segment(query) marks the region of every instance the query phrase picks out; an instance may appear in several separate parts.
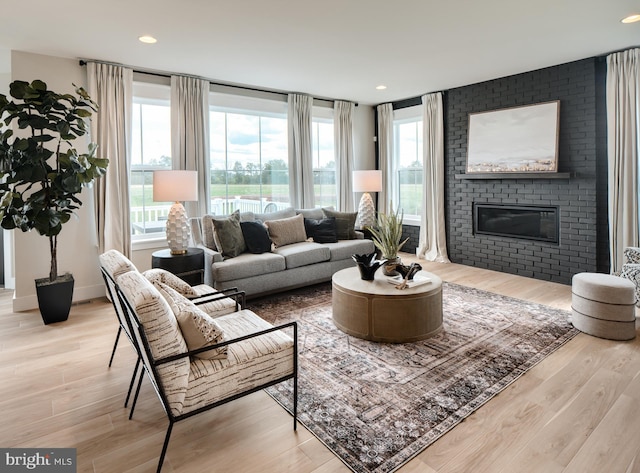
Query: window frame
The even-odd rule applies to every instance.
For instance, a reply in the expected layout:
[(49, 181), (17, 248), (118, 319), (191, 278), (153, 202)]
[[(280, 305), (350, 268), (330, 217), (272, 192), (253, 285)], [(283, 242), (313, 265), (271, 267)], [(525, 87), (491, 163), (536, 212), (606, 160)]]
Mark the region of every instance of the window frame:
[[(412, 123), (416, 123), (423, 124), (424, 119), (423, 114), (423, 108), (421, 104), (415, 106), (407, 107), (400, 109), (394, 110), (393, 119), (393, 164), (395, 184), (394, 189), (393, 201), (400, 202), (400, 183), (396, 173), (399, 171), (399, 165), (397, 153), (399, 144), (397, 138), (397, 125)], [(403, 225), (421, 226), (421, 215), (415, 215), (412, 214), (403, 216)], [(421, 162), (424, 170), (424, 153), (422, 149), (418, 149), (418, 155)], [(424, 181), (423, 183), (423, 201), (424, 199)]]

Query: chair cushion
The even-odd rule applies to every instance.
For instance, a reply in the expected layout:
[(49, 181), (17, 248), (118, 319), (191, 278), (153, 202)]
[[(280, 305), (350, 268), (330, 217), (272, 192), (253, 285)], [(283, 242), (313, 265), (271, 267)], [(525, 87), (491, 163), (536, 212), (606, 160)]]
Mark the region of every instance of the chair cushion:
[(252, 222), (240, 222), (241, 228), (245, 242), (248, 251), (255, 254), (259, 254), (271, 251), (272, 243), (266, 226), (261, 221), (254, 221)]
[[(173, 355), (184, 353), (188, 350), (177, 321), (168, 303), (156, 288), (140, 273), (136, 271), (131, 271), (119, 276), (116, 281), (137, 315), (147, 340), (153, 359), (158, 359)], [(182, 410), (188, 382), (190, 363), (187, 357), (157, 366), (159, 381), (165, 392), (169, 406), (174, 414), (179, 414)]]
[(286, 268), (289, 269), (305, 266), (329, 260), (331, 256), (329, 248), (314, 242), (304, 242), (291, 244), (274, 250), (275, 253), (285, 257)]
[(636, 263), (624, 263), (620, 276), (632, 282), (635, 286), (635, 295), (636, 305), (640, 304), (640, 264)]
[[(224, 334), (221, 328), (213, 318), (201, 310), (190, 301), (166, 284), (159, 283), (159, 288), (160, 292), (167, 301), (177, 319), (180, 329), (189, 349), (194, 350), (219, 343), (224, 342)], [(227, 356), (227, 346), (210, 350), (194, 355), (198, 358), (209, 359), (221, 359)]]
[(336, 217), (337, 237), (339, 240), (354, 239), (356, 238), (355, 227), (355, 222), (357, 218), (357, 212), (352, 213), (340, 212), (332, 210), (328, 208), (322, 208), (325, 218)]
[(223, 218), (212, 218), (214, 230), (214, 238), (218, 249), (225, 258), (232, 258), (237, 256), (246, 251), (246, 246), (240, 224), (240, 216), (239, 211), (234, 211), (229, 217)]
[[(228, 356), (222, 360), (210, 360), (194, 359), (191, 365), (188, 390), (185, 398), (184, 413), (189, 412), (211, 403), (271, 381), (277, 380), (293, 372), (293, 339), (283, 331), (276, 331), (271, 333), (229, 345)], [(269, 328), (272, 326), (249, 310), (243, 310), (217, 319), (228, 340)]]
[(235, 258), (228, 259), (222, 262), (217, 262), (212, 265), (212, 273), (213, 279), (217, 282), (221, 282), (228, 281), (273, 273), (285, 270), (285, 260), (283, 256), (269, 252), (270, 253), (256, 254), (245, 253)]
[(275, 244), (276, 248), (291, 244), (305, 241), (307, 237), (304, 225), (304, 218), (301, 214), (293, 217), (283, 219), (267, 221), (265, 224), (268, 230), (270, 239)]
[(119, 251), (113, 249), (105, 252), (99, 256), (100, 264), (109, 274), (115, 281), (120, 275), (130, 271), (138, 271), (134, 264)]
[(159, 268), (155, 268), (143, 272), (142, 274), (158, 288), (158, 283), (164, 284), (186, 297), (195, 297), (199, 295), (189, 284), (174, 274), (166, 270)]

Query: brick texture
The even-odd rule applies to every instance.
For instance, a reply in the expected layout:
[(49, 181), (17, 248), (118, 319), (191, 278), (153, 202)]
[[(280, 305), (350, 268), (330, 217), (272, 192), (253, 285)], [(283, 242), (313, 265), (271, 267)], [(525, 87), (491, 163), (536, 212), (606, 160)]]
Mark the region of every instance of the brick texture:
[[(449, 257), (453, 262), (546, 280), (569, 284), (574, 273), (585, 271), (608, 271), (608, 244), (606, 230), (606, 133), (603, 101), (604, 77), (600, 59), (592, 58), (449, 90), (445, 94), (445, 113), (446, 213)], [(566, 179), (503, 179), (469, 180), (457, 178), (457, 174), (465, 174), (469, 113), (533, 104), (560, 99), (559, 172), (570, 172), (571, 177)], [(502, 237), (472, 234), (472, 206), (473, 202), (558, 206), (560, 210), (560, 244), (555, 244)]]

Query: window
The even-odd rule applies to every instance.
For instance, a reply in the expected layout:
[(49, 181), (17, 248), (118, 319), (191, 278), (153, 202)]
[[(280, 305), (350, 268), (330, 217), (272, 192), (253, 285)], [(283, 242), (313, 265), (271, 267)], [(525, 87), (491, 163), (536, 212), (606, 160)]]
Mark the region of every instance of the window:
[(423, 123), (421, 107), (413, 107), (396, 111), (394, 117), (394, 157), (394, 164), (397, 194), (394, 198), (404, 213), (405, 222), (420, 220), (423, 202)]
[[(211, 213), (218, 215), (225, 215), (237, 209), (259, 213), (279, 210), (290, 206), (289, 189), (287, 103), (277, 101), (212, 93), (210, 113), (210, 164), (211, 186)], [(336, 205), (336, 186), (332, 110), (315, 107), (312, 128), (312, 137), (315, 203), (316, 207)]]
[(218, 215), (228, 214), (238, 208), (241, 212), (250, 211), (258, 213), (274, 211), (289, 206), (288, 167), (288, 142), (286, 108), (286, 103), (249, 98), (212, 94), (210, 113), (210, 164), (211, 186), (211, 213)]
[(335, 159), (334, 142), (334, 130), (332, 118), (314, 118), (312, 124), (312, 147), (315, 207), (326, 207), (330, 206), (337, 207), (336, 163)]
[(153, 202), (153, 170), (172, 169), (171, 154), (171, 120), (169, 94), (169, 87), (146, 84), (134, 83), (134, 92), (132, 118), (132, 144), (131, 169), (129, 182), (130, 194), (130, 209), (133, 240), (147, 239), (151, 236), (164, 236), (167, 215), (172, 203), (168, 202)]

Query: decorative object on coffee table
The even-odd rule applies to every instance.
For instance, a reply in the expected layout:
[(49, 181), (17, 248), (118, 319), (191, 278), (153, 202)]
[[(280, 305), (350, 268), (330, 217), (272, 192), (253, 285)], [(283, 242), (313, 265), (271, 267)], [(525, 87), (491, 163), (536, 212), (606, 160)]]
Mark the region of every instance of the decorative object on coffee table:
[(353, 171), (353, 192), (363, 192), (359, 205), (357, 221), (355, 226), (359, 229), (374, 225), (375, 221), (375, 206), (372, 198), (369, 192), (380, 192), (382, 189), (382, 172), (378, 170), (361, 170), (357, 171)]
[(382, 259), (388, 260), (383, 267), (383, 274), (390, 276), (394, 276), (399, 274), (396, 270), (396, 266), (401, 263), (398, 257), (398, 253), (408, 238), (401, 242), (403, 228), (402, 227), (403, 214), (398, 206), (395, 212), (393, 211), (387, 214), (379, 212), (376, 225), (369, 227), (374, 245), (380, 250)]
[(377, 269), (385, 263), (385, 260), (376, 260), (376, 252), (372, 252), (374, 253), (359, 255), (355, 254), (351, 257), (356, 263), (361, 275), (361, 279), (370, 281), (374, 280), (374, 276)]
[(186, 254), (189, 241), (190, 232), (186, 210), (180, 201), (194, 201), (198, 200), (197, 171), (177, 170), (164, 170), (153, 172), (153, 200), (163, 202), (173, 201), (174, 203), (170, 209), (166, 225), (166, 233), (167, 241), (171, 254)]

